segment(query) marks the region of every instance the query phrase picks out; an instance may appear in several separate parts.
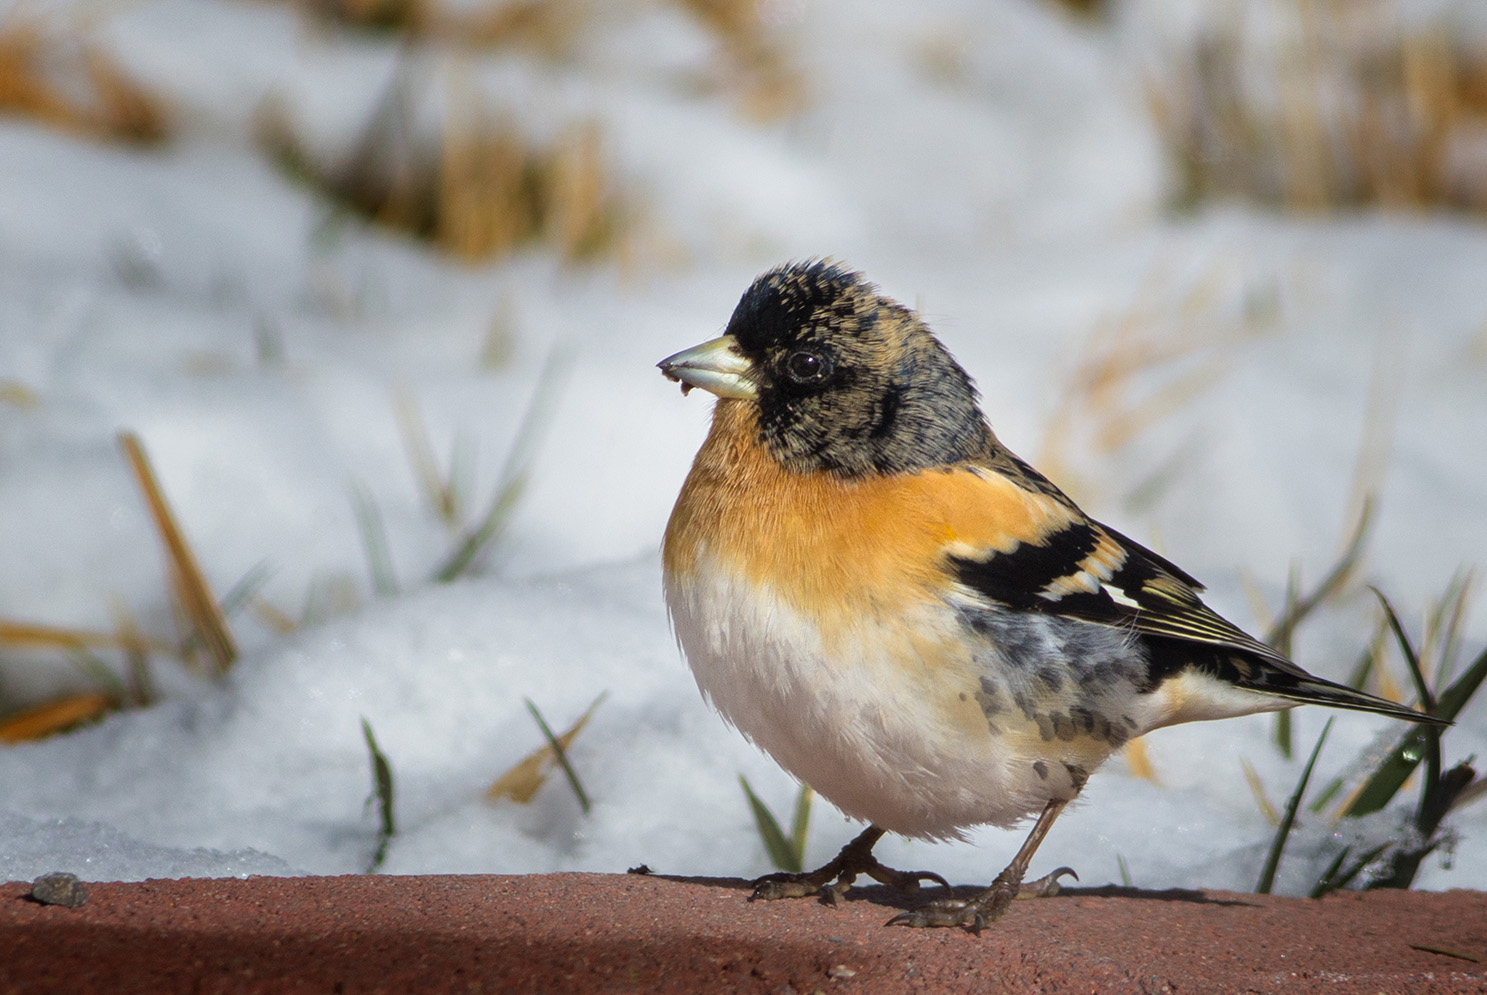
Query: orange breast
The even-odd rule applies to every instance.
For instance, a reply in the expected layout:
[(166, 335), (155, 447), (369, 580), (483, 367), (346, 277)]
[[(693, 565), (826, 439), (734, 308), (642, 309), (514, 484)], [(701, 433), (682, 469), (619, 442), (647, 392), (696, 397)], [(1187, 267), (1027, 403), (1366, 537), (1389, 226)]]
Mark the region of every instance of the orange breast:
[(798, 611), (822, 620), (840, 611), (880, 614), (904, 610), (911, 602), (941, 598), (950, 580), (942, 565), (947, 551), (1012, 550), (1019, 542), (1034, 542), (1070, 521), (1067, 509), (995, 475), (982, 475), (965, 467), (848, 481), (826, 474), (798, 474), (782, 468), (759, 440), (754, 411), (749, 402), (724, 400), (717, 403), (711, 432), (699, 452), (671, 516), (664, 543), (664, 567), (675, 578), (696, 571), (700, 557), (774, 593)]

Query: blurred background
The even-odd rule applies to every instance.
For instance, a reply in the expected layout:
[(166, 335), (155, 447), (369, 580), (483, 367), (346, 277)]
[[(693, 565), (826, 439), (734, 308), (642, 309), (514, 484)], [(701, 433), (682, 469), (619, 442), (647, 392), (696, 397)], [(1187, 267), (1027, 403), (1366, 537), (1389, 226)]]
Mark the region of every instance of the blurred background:
[[(1401, 858), (1435, 886), (1487, 886), (1487, 816), (1480, 779), (1447, 768), (1487, 749), (1487, 716), (1470, 683), (1487, 631), (1474, 575), (1487, 546), (1487, 7), (1473, 0), (938, 0), (894, 7), (858, 0), (6, 0), (0, 15), (0, 742), (0, 870), (18, 878), (108, 850), (100, 875), (309, 871), (622, 869), (659, 851), (693, 873), (759, 873), (780, 862), (738, 772), (780, 813), (810, 800), (705, 709), (668, 636), (656, 552), (671, 503), (706, 427), (709, 403), (662, 380), (654, 362), (717, 333), (754, 275), (784, 260), (832, 255), (919, 309), (977, 380), (998, 436), (1102, 518), (1206, 580), (1219, 611), (1289, 647), (1310, 670), (1403, 700), (1455, 688), (1460, 722), (1434, 750), (1391, 724), (1345, 715), (1331, 734), (1287, 888), (1304, 893), (1327, 875), (1398, 881)], [(1251, 887), (1325, 714), (1310, 708), (1290, 722), (1266, 717), (1161, 733), (1113, 763), (1048, 859), (1135, 884)], [(983, 879), (1007, 841), (988, 831), (981, 847), (936, 848), (902, 858)], [(822, 816), (790, 838), (798, 859), (834, 854), (850, 828)], [(396, 828), (388, 796), (362, 809), (379, 742), (403, 789)], [(716, 867), (720, 838), (753, 863)], [(1370, 583), (1398, 612), (1396, 635)]]

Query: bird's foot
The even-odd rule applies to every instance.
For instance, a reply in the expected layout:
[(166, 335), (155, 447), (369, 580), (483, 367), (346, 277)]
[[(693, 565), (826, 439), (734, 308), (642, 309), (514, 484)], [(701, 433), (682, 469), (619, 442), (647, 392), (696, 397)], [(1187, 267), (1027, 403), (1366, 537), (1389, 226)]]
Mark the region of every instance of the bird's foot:
[(814, 871), (802, 873), (778, 872), (755, 879), (751, 900), (769, 900), (818, 896), (829, 905), (846, 893), (858, 876), (863, 874), (906, 893), (916, 893), (922, 881), (930, 881), (948, 889), (949, 883), (940, 875), (927, 871), (900, 871), (882, 864), (871, 853), (872, 847), (882, 835), (882, 829), (870, 828), (844, 847), (835, 858)]
[(932, 902), (918, 909), (893, 917), (885, 925), (903, 925), (917, 928), (962, 926), (973, 933), (1002, 917), (1015, 899), (1051, 897), (1060, 892), (1060, 878), (1066, 875), (1078, 880), (1077, 874), (1069, 867), (1061, 867), (1047, 875), (1030, 882), (1022, 882), (1005, 872), (984, 892), (970, 900), (943, 900)]

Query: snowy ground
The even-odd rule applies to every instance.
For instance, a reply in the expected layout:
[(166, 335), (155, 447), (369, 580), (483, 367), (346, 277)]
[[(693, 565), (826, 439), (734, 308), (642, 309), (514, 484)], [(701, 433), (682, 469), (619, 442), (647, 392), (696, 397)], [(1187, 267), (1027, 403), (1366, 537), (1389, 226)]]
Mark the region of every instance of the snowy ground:
[[(912, 22), (867, 3), (770, 5), (807, 69), (809, 108), (787, 124), (759, 125), (678, 81), (707, 60), (709, 40), (675, 8), (636, 2), (560, 66), (495, 65), (491, 83), (552, 114), (592, 113), (605, 125), (622, 168), (678, 251), (654, 266), (568, 268), (538, 250), (489, 267), (453, 264), (390, 234), (326, 222), (326, 204), (282, 176), (249, 141), (251, 110), (272, 90), (324, 148), (343, 146), (385, 81), (396, 45), (308, 31), (287, 7), (233, 0), (163, 0), (133, 5), (98, 28), (110, 51), (179, 109), (184, 135), (161, 151), (140, 152), (68, 137), (13, 118), (0, 123), (0, 381), (14, 389), (0, 398), (0, 618), (108, 630), (121, 600), (153, 635), (174, 632), (158, 544), (114, 439), (124, 428), (140, 434), (215, 590), (222, 593), (261, 562), (274, 570), (262, 593), (293, 614), (332, 577), (354, 577), (361, 607), (284, 637), (243, 616), (233, 622), (245, 656), (220, 684), (164, 669), (166, 701), (53, 740), (0, 749), (0, 880), (70, 869), (89, 879), (361, 871), (376, 847), (363, 716), (395, 768), (399, 830), (383, 868), (390, 873), (653, 869), (677, 873), (754, 875), (769, 869), (736, 775), (784, 813), (795, 785), (703, 705), (670, 637), (659, 591), (658, 537), (709, 413), (703, 394), (684, 398), (653, 369), (656, 359), (715, 334), (752, 276), (784, 258), (834, 254), (923, 311), (979, 383), (1002, 441), (1054, 471), (1092, 513), (1160, 549), (1208, 583), (1217, 609), (1254, 628), (1243, 573), (1277, 606), (1293, 561), (1313, 580), (1331, 563), (1360, 489), (1379, 497), (1368, 571), (1416, 626), (1425, 603), (1487, 551), (1487, 227), (1450, 217), (1383, 215), (1298, 219), (1232, 206), (1175, 218), (1160, 209), (1167, 182), (1121, 35), (1068, 23), (1032, 2), (918, 4)], [(1169, 729), (1149, 737), (1155, 784), (1113, 760), (1044, 844), (1037, 866), (1075, 865), (1087, 884), (1120, 879), (1120, 859), (1138, 886), (1252, 887), (1271, 831), (1240, 769), (1248, 760), (1279, 804), (1299, 771), (1269, 744), (1269, 717)], [(450, 547), (446, 531), (423, 506), (395, 418), (395, 396), (415, 397), (444, 460), (457, 436), (474, 446), (479, 495), (488, 493), (548, 354), (569, 356), (553, 423), (508, 536), (480, 576), (443, 586), (423, 582)], [(1084, 426), (1051, 442), (1048, 433), (1091, 336), (1115, 327), (1198, 347), (1202, 390), (1118, 450), (1100, 449)], [(484, 787), (542, 742), (523, 699), (566, 728), (601, 691), (609, 694), (571, 751), (595, 807), (586, 817), (560, 776), (525, 806), (483, 799)], [(1362, 590), (1302, 632), (1296, 654), (1313, 671), (1342, 678), (1369, 637), (1375, 615)], [(885, 859), (985, 882), (1002, 866), (1020, 836), (987, 829), (967, 844), (884, 843)], [(1487, 801), (1456, 815), (1454, 861), (1426, 863), (1423, 887), (1487, 887)], [(402, 593), (373, 597), (349, 493), (354, 481), (368, 488), (385, 520)], [(0, 659), (0, 701), (9, 710), (79, 683), (65, 663), (8, 651)], [(1381, 718), (1340, 714), (1319, 767), (1319, 784), (1397, 728)], [(1307, 818), (1280, 882), (1295, 891), (1317, 875), (1333, 827)], [(1487, 755), (1487, 707), (1479, 700), (1446, 737), (1448, 759)], [(807, 860), (826, 860), (856, 829), (822, 804), (812, 826)], [(513, 325), (514, 358), (494, 371), (479, 362), (495, 314)], [(1306, 708), (1294, 716), (1303, 755), (1327, 716)], [(1466, 628), (1471, 653), (1487, 642), (1487, 614), (1477, 610)], [(1158, 369), (1132, 389), (1148, 393), (1173, 373)]]

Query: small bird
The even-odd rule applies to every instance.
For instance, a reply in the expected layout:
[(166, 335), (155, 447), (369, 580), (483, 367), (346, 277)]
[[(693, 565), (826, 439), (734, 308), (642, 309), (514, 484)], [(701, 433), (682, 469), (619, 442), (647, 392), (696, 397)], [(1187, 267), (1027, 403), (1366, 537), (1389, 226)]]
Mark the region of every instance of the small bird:
[(890, 920), (890, 924), (979, 928), (1002, 915), (1016, 896), (1055, 893), (1067, 867), (1025, 884), (1030, 859), (1055, 820), (1104, 760), (1129, 740), (1159, 727), (1318, 703), (1424, 722), (1434, 719), (1312, 675), (1204, 606), (1197, 580), (1161, 556), (1088, 517), (1059, 488), (999, 443), (981, 412), (974, 383), (915, 312), (882, 295), (863, 276), (827, 259), (782, 265), (763, 274), (744, 293), (721, 336), (661, 361), (666, 377), (717, 395), (712, 424), (671, 513), (663, 545), (665, 595), (675, 632), (703, 696), (732, 724), (803, 783), (869, 827), (828, 864), (810, 873), (769, 875), (756, 882), (755, 898), (841, 895), (860, 873), (908, 891), (939, 875), (886, 868), (870, 852), (884, 833), (953, 840), (977, 824), (1008, 826), (1039, 812), (1025, 845), (990, 887), (969, 901), (943, 900)]

